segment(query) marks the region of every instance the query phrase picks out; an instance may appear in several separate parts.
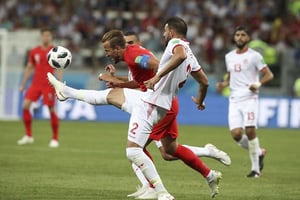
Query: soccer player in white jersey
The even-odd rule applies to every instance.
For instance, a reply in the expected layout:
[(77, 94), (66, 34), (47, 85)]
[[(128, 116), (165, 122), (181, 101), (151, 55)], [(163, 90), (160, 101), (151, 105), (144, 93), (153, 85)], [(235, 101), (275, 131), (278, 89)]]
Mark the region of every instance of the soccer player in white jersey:
[[(229, 85), (230, 89), (228, 122), (232, 137), (242, 148), (248, 149), (251, 162), (251, 172), (246, 176), (256, 178), (261, 176), (261, 172), (263, 168), (263, 161), (266, 151), (260, 147), (258, 138), (256, 134), (258, 111), (258, 95), (260, 87), (273, 79), (273, 75), (269, 68), (265, 63), (263, 58), (260, 53), (248, 47), (248, 43), (250, 39), (249, 31), (243, 26), (236, 27), (234, 34), (234, 41), (237, 48), (226, 54), (225, 59), (228, 74), (228, 78), (222, 82), (217, 83), (216, 86), (217, 90), (221, 91), (225, 87)], [(263, 74), (260, 79), (259, 74)], [(246, 135), (242, 133), (245, 130)]]
[[(171, 107), (172, 100), (177, 94), (179, 90), (185, 83), (188, 75), (191, 74), (198, 83), (199, 85), (198, 96), (192, 98), (198, 109), (201, 110), (205, 109), (204, 100), (206, 96), (208, 85), (208, 80), (206, 76), (191, 50), (188, 43), (185, 39), (187, 31), (187, 25), (180, 17), (173, 17), (168, 19), (164, 27), (164, 37), (167, 45), (160, 61), (158, 71), (154, 77), (145, 82), (146, 87), (153, 90), (142, 97), (143, 101), (140, 106), (133, 110), (132, 116), (130, 122), (130, 126), (132, 126), (132, 122), (137, 121), (139, 122), (140, 128), (143, 132), (150, 128), (152, 124), (161, 118)], [(166, 152), (179, 158), (186, 164), (201, 174), (207, 181), (211, 190), (211, 197), (215, 197), (218, 193), (218, 185), (222, 175), (220, 172), (209, 169), (207, 166), (188, 149), (178, 143), (176, 139), (165, 135), (161, 140)], [(129, 140), (134, 140), (138, 143), (142, 142), (142, 137), (129, 134)]]

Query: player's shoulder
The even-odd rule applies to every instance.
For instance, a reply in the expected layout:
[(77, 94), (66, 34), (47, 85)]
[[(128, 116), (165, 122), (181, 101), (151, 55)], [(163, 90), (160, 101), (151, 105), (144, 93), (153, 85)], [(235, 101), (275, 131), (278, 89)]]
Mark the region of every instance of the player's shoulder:
[(41, 50), (41, 46), (36, 46), (31, 49), (32, 52), (36, 52)]
[(249, 54), (255, 57), (262, 57), (261, 53), (260, 52), (255, 50), (256, 49), (249, 48), (248, 50), (248, 54)]
[(141, 52), (143, 53), (150, 54), (150, 50), (147, 49), (142, 46), (138, 45), (128, 45), (126, 48), (125, 53), (130, 53), (128, 54), (137, 53), (141, 53)]
[(236, 49), (234, 49), (225, 54), (225, 56), (226, 58), (234, 56), (236, 53)]

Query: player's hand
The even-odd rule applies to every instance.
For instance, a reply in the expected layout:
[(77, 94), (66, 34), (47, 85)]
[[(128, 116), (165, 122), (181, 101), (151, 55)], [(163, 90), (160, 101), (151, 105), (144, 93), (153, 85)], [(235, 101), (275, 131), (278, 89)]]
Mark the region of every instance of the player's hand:
[(115, 77), (108, 73), (100, 73), (98, 77), (99, 80), (102, 81), (113, 82), (115, 78)]
[(217, 92), (221, 93), (224, 88), (224, 86), (223, 82), (217, 82), (215, 86), (217, 91)]
[(250, 84), (249, 89), (253, 92), (257, 92), (261, 86), (261, 83), (260, 82), (257, 82)]
[(106, 66), (105, 67), (105, 71), (109, 72), (113, 77), (116, 70), (115, 67), (111, 64), (110, 64)]
[(106, 87), (109, 88), (114, 88), (115, 87), (113, 82), (106, 82)]
[(192, 95), (192, 100), (197, 106), (198, 110), (204, 110), (206, 107), (204, 102), (200, 103), (199, 104), (199, 99), (193, 96)]
[(156, 75), (150, 79), (146, 81), (144, 81), (144, 86), (145, 84), (146, 88), (154, 90), (155, 85), (158, 81), (159, 83), (160, 77)]

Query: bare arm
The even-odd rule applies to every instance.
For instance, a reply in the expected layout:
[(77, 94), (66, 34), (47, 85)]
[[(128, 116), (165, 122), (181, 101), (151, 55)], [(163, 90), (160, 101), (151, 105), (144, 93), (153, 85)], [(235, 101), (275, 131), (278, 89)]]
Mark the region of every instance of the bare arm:
[(198, 109), (201, 110), (205, 109), (204, 99), (205, 99), (207, 92), (207, 91), (209, 84), (208, 79), (206, 75), (203, 71), (204, 70), (199, 70), (201, 71), (192, 72), (191, 74), (195, 80), (199, 83), (199, 88), (197, 97), (192, 97), (192, 100), (198, 105)]
[(122, 80), (117, 77), (107, 73), (104, 73), (99, 75), (99, 80), (101, 81), (105, 81), (109, 84), (106, 86), (111, 87), (129, 88), (134, 89), (139, 88), (139, 86), (137, 82), (133, 80), (134, 81), (126, 81)]
[(165, 65), (163, 69), (152, 78), (147, 81), (144, 82), (146, 87), (150, 89), (154, 89), (155, 84), (164, 76), (170, 72), (171, 71), (177, 68), (186, 58), (186, 54), (185, 50), (183, 46), (178, 46), (174, 49), (174, 53), (171, 58), (167, 65)]
[(26, 84), (30, 77), (34, 69), (33, 64), (29, 62), (26, 67), (24, 71), (23, 79), (20, 87), (20, 92), (23, 92), (25, 88)]
[(225, 77), (227, 77), (221, 82), (217, 82), (216, 85), (216, 89), (220, 94), (224, 88), (228, 86), (229, 86), (230, 74), (228, 71)]
[(268, 66), (264, 67), (260, 72), (262, 73), (262, 77), (259, 82), (255, 83), (252, 83), (249, 88), (251, 91), (255, 91), (259, 89), (261, 85), (263, 85), (267, 83), (272, 80), (274, 76), (273, 75), (273, 74), (269, 68)]

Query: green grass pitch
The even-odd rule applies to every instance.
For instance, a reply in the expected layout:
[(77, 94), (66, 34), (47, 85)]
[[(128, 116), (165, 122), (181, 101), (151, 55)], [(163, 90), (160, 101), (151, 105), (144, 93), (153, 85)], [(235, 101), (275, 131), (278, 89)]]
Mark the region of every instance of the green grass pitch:
[[(60, 148), (51, 150), (48, 146), (51, 135), (49, 121), (33, 121), (33, 128), (35, 143), (31, 145), (19, 146), (15, 142), (23, 136), (24, 130), (22, 122), (18, 121), (10, 122), (0, 121), (0, 200), (13, 200), (76, 199), (84, 200), (88, 199), (117, 200), (130, 199), (125, 196), (134, 191), (139, 182), (132, 172), (130, 165), (125, 155), (125, 148), (127, 137), (127, 123), (71, 122), (61, 121), (60, 128)], [(232, 140), (227, 127), (180, 126), (180, 132), (179, 143), (200, 146), (211, 142), (231, 155), (232, 165), (227, 167), (214, 160), (207, 158), (203, 158), (204, 162), (210, 167), (224, 172), (220, 185), (220, 194), (215, 198), (221, 200), (289, 200), (300, 199), (300, 133), (299, 129), (257, 129), (261, 145), (268, 149), (262, 178), (256, 179), (245, 178), (250, 169), (249, 153), (241, 148)], [(154, 144), (151, 144), (148, 149), (152, 153), (159, 173), (168, 191), (180, 200), (209, 199), (209, 189), (202, 177), (179, 161), (166, 162), (162, 160), (159, 153)]]

